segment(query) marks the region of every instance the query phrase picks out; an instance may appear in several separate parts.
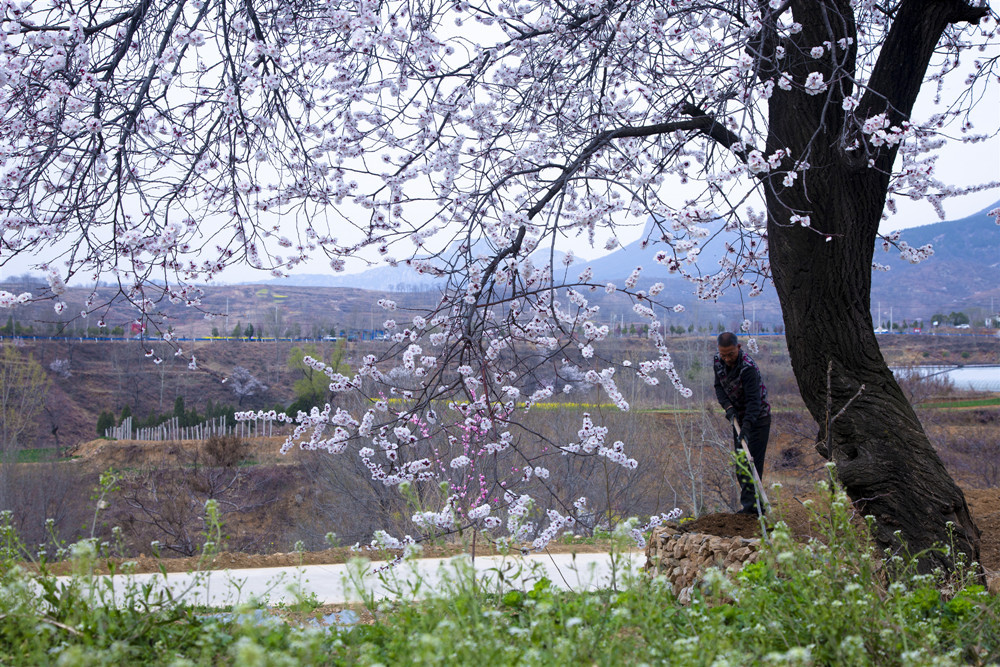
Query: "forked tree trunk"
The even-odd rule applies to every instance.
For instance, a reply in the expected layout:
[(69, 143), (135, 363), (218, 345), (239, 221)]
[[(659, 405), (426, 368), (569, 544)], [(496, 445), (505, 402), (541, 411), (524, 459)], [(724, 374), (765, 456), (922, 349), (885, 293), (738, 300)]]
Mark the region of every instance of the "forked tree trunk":
[[(828, 93), (811, 95), (801, 90), (776, 87), (769, 105), (768, 156), (786, 147), (793, 158), (811, 163), (790, 187), (778, 177), (765, 178), (771, 267), (783, 314), (791, 362), (803, 400), (820, 427), (821, 453), (836, 463), (838, 476), (861, 513), (876, 517), (876, 542), (894, 552), (905, 548), (913, 556), (933, 547), (950, 546), (978, 561), (980, 537), (962, 493), (946, 471), (879, 350), (870, 313), (871, 272), (874, 247), (898, 147), (869, 143), (859, 124), (883, 112), (891, 125), (899, 126), (911, 112), (935, 47), (948, 24), (981, 19), (987, 10), (958, 0), (903, 0), (895, 5), (892, 24), (866, 88), (857, 92), (860, 98), (855, 116), (846, 113), (841, 102), (853, 92), (857, 34), (850, 0), (791, 0), (794, 17), (803, 27), (801, 34), (785, 38), (785, 59), (772, 57), (779, 40), (766, 26), (758, 43), (764, 56), (759, 76), (763, 79), (786, 69), (798, 83), (817, 70), (830, 85)], [(949, 571), (955, 566), (955, 551), (931, 551), (921, 555), (920, 567), (924, 572), (938, 565)], [(807, 56), (811, 46), (837, 43), (836, 58), (814, 59)], [(828, 398), (836, 415), (864, 385), (865, 389), (826, 432)], [(810, 216), (810, 225), (793, 224), (793, 214)], [(827, 393), (827, 368), (832, 363), (831, 391)], [(786, 159), (782, 170), (794, 169), (794, 163)]]
[[(820, 427), (818, 450), (836, 465), (836, 473), (860, 512), (876, 517), (876, 540), (880, 546), (895, 553), (904, 548), (913, 555), (931, 547), (949, 545), (978, 561), (980, 534), (971, 517), (963, 493), (951, 479), (883, 357), (874, 334), (870, 308), (871, 267), (874, 234), (867, 231), (878, 225), (884, 195), (863, 186), (865, 179), (827, 178), (822, 185), (812, 182), (813, 226), (835, 235), (830, 241), (812, 228), (782, 225), (773, 218), (768, 230), (774, 280), (781, 304), (792, 365), (804, 403)], [(954, 552), (929, 551), (920, 561), (922, 571), (941, 566), (950, 571), (954, 565)], [(826, 452), (828, 411), (827, 378), (829, 361), (832, 365), (830, 397), (834, 416), (865, 386), (860, 395), (831, 426), (832, 447)]]

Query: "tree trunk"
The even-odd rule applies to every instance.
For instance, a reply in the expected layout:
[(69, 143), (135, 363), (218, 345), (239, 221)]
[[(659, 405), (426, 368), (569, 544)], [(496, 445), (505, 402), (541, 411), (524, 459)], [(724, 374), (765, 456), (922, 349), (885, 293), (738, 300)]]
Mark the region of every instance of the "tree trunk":
[[(885, 549), (919, 555), (921, 570), (955, 567), (955, 551), (925, 550), (948, 545), (978, 561), (980, 534), (971, 517), (963, 494), (948, 474), (880, 352), (869, 308), (873, 252), (899, 144), (874, 145), (860, 130), (863, 120), (885, 113), (890, 125), (899, 126), (909, 117), (939, 39), (949, 24), (982, 19), (987, 10), (958, 0), (904, 0), (898, 4), (867, 86), (858, 92), (857, 113), (845, 112), (843, 101), (854, 94), (857, 30), (850, 0), (791, 1), (792, 12), (803, 28), (799, 34), (780, 38), (774, 26), (766, 22), (754, 47), (761, 49), (759, 76), (764, 81), (784, 70), (798, 83), (817, 71), (831, 87), (824, 95), (776, 86), (769, 104), (767, 155), (789, 150), (779, 170), (762, 178), (768, 213), (769, 252), (774, 282), (781, 304), (791, 361), (802, 398), (820, 428), (818, 450), (837, 465), (837, 475), (861, 513), (876, 518), (875, 540)], [(810, 47), (825, 43), (838, 45), (837, 58), (809, 58)], [(799, 168), (793, 160), (807, 161), (799, 179), (784, 183), (781, 174)], [(792, 215), (809, 216), (809, 226), (793, 221)], [(785, 57), (775, 53), (780, 41)], [(829, 390), (827, 370), (832, 363)]]
[[(860, 511), (876, 518), (875, 540), (884, 549), (920, 554), (920, 569), (924, 572), (939, 566), (949, 570), (955, 566), (955, 551), (924, 550), (948, 544), (978, 562), (980, 533), (971, 517), (963, 493), (951, 479), (879, 350), (870, 313), (871, 266), (875, 236), (886, 192), (877, 177), (828, 168), (822, 178), (810, 181), (809, 196), (812, 219), (810, 228), (787, 224), (787, 196), (769, 201), (769, 242), (774, 280), (782, 308), (792, 366), (803, 399), (813, 418), (820, 424), (818, 451), (836, 464), (837, 476)], [(863, 387), (859, 396), (832, 424), (829, 452), (825, 426)], [(827, 396), (827, 368), (832, 361), (831, 390)]]

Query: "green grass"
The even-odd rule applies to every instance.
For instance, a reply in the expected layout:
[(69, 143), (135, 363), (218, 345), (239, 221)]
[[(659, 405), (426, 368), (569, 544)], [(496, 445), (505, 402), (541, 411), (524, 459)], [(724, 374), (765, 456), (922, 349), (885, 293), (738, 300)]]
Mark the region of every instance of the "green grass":
[(914, 406), (923, 409), (939, 409), (960, 408), (1000, 406), (1000, 396), (988, 398), (935, 402), (931, 403), (921, 403)]
[[(117, 591), (125, 603), (113, 605), (90, 587), (92, 566), (101, 553), (98, 544), (88, 541), (70, 547), (78, 574), (66, 581), (17, 569), (15, 562), (29, 553), (11, 526), (9, 512), (0, 522), (0, 665), (349, 665), (434, 664), (465, 665), (590, 665), (653, 664), (716, 667), (728, 665), (986, 665), (1000, 662), (1000, 598), (986, 594), (966, 568), (949, 575), (917, 575), (914, 566), (896, 555), (885, 562), (875, 551), (867, 535), (851, 526), (851, 505), (842, 492), (824, 486), (813, 512), (814, 526), (824, 538), (804, 545), (793, 541), (786, 527), (777, 524), (760, 560), (733, 577), (712, 570), (694, 591), (690, 605), (679, 604), (665, 579), (626, 572), (622, 588), (582, 593), (562, 592), (542, 577), (527, 591), (491, 587), (474, 577), (470, 567), (457, 565), (427, 600), (365, 601), (377, 620), (342, 631), (283, 621), (244, 605), (231, 614), (208, 614), (137, 586)], [(315, 601), (303, 600), (301, 607), (308, 611)]]
[(34, 463), (58, 460), (69, 460), (76, 457), (60, 457), (57, 450), (50, 448), (28, 448), (17, 451), (16, 463)]
[[(661, 414), (693, 414), (702, 412), (702, 408), (659, 407), (661, 408), (633, 408), (631, 412), (638, 413)], [(783, 406), (777, 406), (771, 405), (771, 413), (791, 413), (800, 412), (799, 408)], [(718, 415), (722, 417), (724, 411), (716, 404), (712, 404)]]

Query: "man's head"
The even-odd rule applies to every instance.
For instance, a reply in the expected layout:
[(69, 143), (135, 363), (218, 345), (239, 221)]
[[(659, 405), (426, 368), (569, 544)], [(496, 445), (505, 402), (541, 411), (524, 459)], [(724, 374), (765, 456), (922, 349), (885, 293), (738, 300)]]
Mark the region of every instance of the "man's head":
[(734, 366), (738, 359), (741, 346), (736, 335), (730, 332), (723, 332), (717, 337), (718, 351), (719, 358), (729, 367)]

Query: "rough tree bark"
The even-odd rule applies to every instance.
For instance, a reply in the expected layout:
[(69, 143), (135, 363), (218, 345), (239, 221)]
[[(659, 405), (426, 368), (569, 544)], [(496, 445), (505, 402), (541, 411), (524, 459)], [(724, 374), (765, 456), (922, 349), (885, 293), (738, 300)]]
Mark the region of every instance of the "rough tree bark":
[[(949, 476), (880, 352), (869, 311), (873, 252), (897, 148), (869, 146), (860, 132), (851, 127), (839, 102), (851, 91), (847, 86), (842, 94), (809, 96), (777, 89), (771, 101), (768, 154), (779, 148), (790, 148), (791, 155), (808, 155), (811, 166), (794, 188), (782, 188), (775, 182), (767, 183), (768, 225), (771, 267), (782, 309), (792, 365), (804, 403), (820, 427), (820, 453), (837, 464), (837, 474), (860, 511), (877, 519), (875, 539), (882, 548), (918, 553), (935, 545), (951, 544), (975, 560), (979, 557), (979, 532), (971, 517), (963, 493)], [(905, 0), (900, 3), (868, 88), (863, 92), (856, 117), (864, 120), (885, 111), (893, 125), (908, 119), (935, 46), (948, 24), (981, 19), (986, 10), (952, 0)], [(791, 4), (797, 21), (804, 24), (800, 44), (819, 44), (825, 40), (856, 37), (849, 3), (843, 0), (795, 1)], [(832, 446), (827, 452), (827, 367), (833, 361), (831, 396), (834, 413), (847, 404), (863, 384), (866, 388), (832, 427)], [(921, 569), (954, 568), (954, 553), (930, 552), (920, 560)], [(855, 55), (852, 48), (839, 71), (832, 64), (825, 79), (847, 84)], [(817, 67), (803, 62), (792, 64), (797, 80)], [(790, 218), (794, 213), (810, 215), (810, 227), (792, 224)], [(858, 149), (847, 150), (855, 138), (861, 140)], [(766, 34), (761, 47), (767, 51)]]

